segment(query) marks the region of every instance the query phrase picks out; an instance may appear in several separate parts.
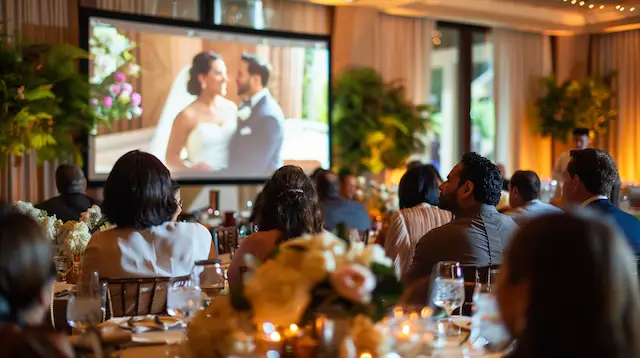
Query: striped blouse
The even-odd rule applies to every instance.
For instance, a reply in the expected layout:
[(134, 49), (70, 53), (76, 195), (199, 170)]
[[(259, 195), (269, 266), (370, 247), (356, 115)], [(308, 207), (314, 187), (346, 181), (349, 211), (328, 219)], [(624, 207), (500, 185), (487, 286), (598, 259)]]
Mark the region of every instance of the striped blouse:
[(404, 209), (395, 213), (392, 217), (385, 238), (384, 246), (386, 255), (393, 260), (397, 277), (402, 279), (409, 268), (412, 262), (416, 245), (420, 239), (430, 231), (452, 221), (452, 214), (448, 211), (443, 210), (425, 203), (413, 207)]

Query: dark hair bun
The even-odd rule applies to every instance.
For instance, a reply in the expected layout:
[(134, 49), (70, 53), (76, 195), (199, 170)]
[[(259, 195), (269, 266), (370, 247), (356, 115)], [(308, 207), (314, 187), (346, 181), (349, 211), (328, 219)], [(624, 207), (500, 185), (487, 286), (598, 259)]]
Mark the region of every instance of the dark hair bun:
[(187, 89), (188, 93), (192, 95), (197, 96), (201, 93), (202, 88), (200, 83), (198, 79), (198, 74), (194, 73), (193, 67), (192, 67), (189, 72), (189, 79), (187, 83)]

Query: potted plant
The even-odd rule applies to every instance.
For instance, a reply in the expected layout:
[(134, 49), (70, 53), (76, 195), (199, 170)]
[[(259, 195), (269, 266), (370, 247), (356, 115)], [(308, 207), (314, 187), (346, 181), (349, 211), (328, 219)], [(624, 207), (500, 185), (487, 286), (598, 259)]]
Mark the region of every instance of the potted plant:
[(379, 73), (370, 68), (353, 68), (340, 73), (333, 87), (334, 110), (333, 114), (334, 126), (333, 134), (337, 150), (335, 157), (339, 166), (349, 168), (358, 172), (368, 171), (372, 173), (378, 173), (385, 169), (395, 169), (403, 167), (409, 156), (424, 150), (425, 145), (421, 138), (429, 126), (432, 107), (424, 105), (415, 105), (406, 99), (405, 88), (400, 81), (385, 82)]
[(540, 119), (539, 132), (544, 136), (550, 136), (566, 141), (573, 129), (578, 127), (588, 128), (594, 133), (599, 134), (604, 132), (608, 127), (610, 121), (617, 118), (618, 113), (611, 101), (615, 94), (612, 84), (615, 75), (614, 71), (606, 74), (592, 77), (580, 82), (573, 80), (567, 80), (558, 85), (554, 75), (542, 79), (546, 90), (545, 95), (536, 101), (537, 114)]

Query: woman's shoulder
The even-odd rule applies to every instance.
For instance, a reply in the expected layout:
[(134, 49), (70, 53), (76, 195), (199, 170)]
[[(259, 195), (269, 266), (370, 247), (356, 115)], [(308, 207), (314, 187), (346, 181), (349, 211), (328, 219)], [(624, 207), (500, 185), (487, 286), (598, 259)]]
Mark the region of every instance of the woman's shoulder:
[(222, 108), (229, 110), (237, 110), (237, 107), (236, 103), (229, 99), (225, 97), (219, 96), (217, 102), (218, 100), (218, 105)]

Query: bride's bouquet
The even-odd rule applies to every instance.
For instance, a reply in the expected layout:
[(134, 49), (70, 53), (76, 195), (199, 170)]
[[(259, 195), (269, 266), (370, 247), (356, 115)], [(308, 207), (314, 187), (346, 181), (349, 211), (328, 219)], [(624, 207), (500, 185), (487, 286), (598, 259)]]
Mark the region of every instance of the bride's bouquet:
[(196, 315), (188, 329), (189, 347), (194, 358), (223, 357), (252, 350), (253, 340), (260, 347), (261, 328), (267, 326), (283, 329), (290, 327), (312, 327), (318, 313), (346, 317), (350, 322), (350, 335), (357, 350), (381, 353), (387, 348), (387, 342), (382, 332), (373, 324), (384, 317), (387, 310), (396, 303), (403, 291), (401, 283), (396, 279), (391, 262), (380, 246), (347, 242), (329, 233), (322, 234), (294, 239), (280, 245), (269, 260), (263, 263), (248, 255), (245, 260), (249, 266), (242, 285), (231, 288), (231, 296), (215, 298), (213, 304)]

